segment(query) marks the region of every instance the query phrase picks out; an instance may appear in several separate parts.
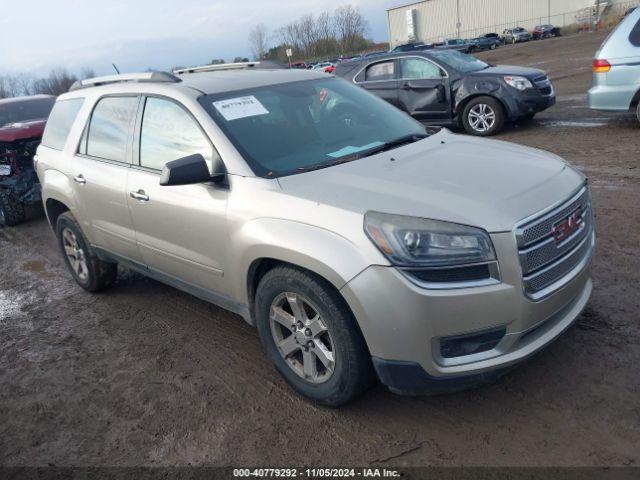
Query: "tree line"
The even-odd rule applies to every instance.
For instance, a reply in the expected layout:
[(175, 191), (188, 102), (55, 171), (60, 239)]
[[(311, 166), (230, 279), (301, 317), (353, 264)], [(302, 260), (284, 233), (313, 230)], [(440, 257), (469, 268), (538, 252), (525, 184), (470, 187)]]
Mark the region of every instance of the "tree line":
[(249, 33), (249, 42), (253, 56), (257, 60), (270, 60), (287, 61), (286, 50), (292, 49), (292, 60), (330, 58), (342, 55), (361, 53), (369, 48), (372, 42), (366, 38), (369, 28), (368, 23), (357, 8), (349, 5), (337, 8), (333, 13), (325, 12), (318, 15), (307, 14), (271, 32), (267, 28), (263, 23), (258, 25)]
[(46, 94), (57, 96), (68, 91), (72, 84), (78, 80), (88, 78), (95, 77), (94, 71), (87, 69), (82, 70), (79, 76), (70, 73), (64, 68), (52, 69), (48, 75), (44, 77), (37, 77), (22, 73), (11, 75), (0, 75), (0, 98), (16, 97), (26, 95)]

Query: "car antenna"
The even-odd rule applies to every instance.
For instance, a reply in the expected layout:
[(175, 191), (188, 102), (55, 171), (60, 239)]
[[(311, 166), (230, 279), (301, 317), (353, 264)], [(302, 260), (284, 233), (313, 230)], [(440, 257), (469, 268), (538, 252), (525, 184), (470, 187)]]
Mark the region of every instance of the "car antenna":
[(117, 74), (120, 74), (120, 72), (115, 63), (112, 63), (112, 65), (115, 70)]

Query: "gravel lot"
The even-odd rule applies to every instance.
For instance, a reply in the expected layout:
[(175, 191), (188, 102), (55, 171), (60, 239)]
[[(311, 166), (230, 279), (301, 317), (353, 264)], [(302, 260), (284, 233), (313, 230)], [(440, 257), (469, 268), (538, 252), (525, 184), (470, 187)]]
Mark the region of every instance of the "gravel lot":
[(453, 395), (418, 398), (397, 397), (379, 386), (354, 403), (337, 411), (315, 407), (292, 392), (265, 359), (256, 332), (236, 316), (160, 283), (123, 271), (115, 288), (94, 296), (81, 291), (66, 272), (49, 227), (41, 218), (19, 227), (0, 230), (0, 465), (152, 465), (297, 466), (358, 465), (412, 466), (487, 465), (513, 466), (636, 465), (640, 464), (640, 331), (639, 327), (640, 239), (640, 128), (631, 115), (611, 115), (586, 109), (586, 92), (591, 83), (590, 61), (604, 35), (586, 35), (513, 46), (480, 55), (493, 62), (533, 66), (549, 71), (559, 95), (558, 104), (528, 124), (511, 127), (498, 138), (546, 149), (566, 158), (591, 177), (599, 241), (593, 269), (595, 288), (591, 303), (574, 328), (540, 354), (493, 385)]

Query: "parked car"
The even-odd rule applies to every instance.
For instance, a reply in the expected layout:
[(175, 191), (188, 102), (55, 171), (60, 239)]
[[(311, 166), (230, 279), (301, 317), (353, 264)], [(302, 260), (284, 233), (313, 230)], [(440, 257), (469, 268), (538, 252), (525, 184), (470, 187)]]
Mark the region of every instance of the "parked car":
[(595, 243), (589, 190), (584, 176), (555, 155), (527, 147), (430, 130), (365, 90), (333, 77), (302, 70), (233, 70), (175, 75), (155, 72), (84, 81), (58, 99), (37, 155), (47, 215), (72, 278), (84, 289), (94, 293), (116, 282), (118, 263), (232, 310), (256, 327), (269, 359), (293, 389), (319, 403), (336, 406), (345, 403), (370, 386), (376, 377), (395, 392), (416, 394), (453, 390), (494, 379), (552, 342), (576, 320), (592, 292), (589, 265)]
[(329, 62), (322, 62), (317, 64), (312, 67), (312, 70), (318, 70), (322, 71), (326, 73), (331, 73), (335, 70), (335, 66), (333, 63)]
[(590, 108), (597, 110), (624, 111), (635, 111), (640, 122), (640, 9), (636, 9), (624, 19), (608, 37), (597, 52), (593, 61), (593, 86), (588, 93), (588, 103)]
[(295, 62), (291, 63), (290, 68), (295, 69), (308, 69), (309, 67), (310, 66), (306, 63), (302, 61), (298, 61), (300, 62)]
[(427, 44), (423, 42), (413, 42), (411, 43), (405, 44), (397, 46), (392, 50), (392, 53), (409, 52), (420, 50), (434, 49), (434, 44)]
[(492, 66), (472, 56), (449, 50), (433, 50), (391, 54), (373, 59), (341, 65), (336, 70), (336, 74), (379, 96), (423, 122), (438, 125), (462, 125), (468, 133), (481, 136), (493, 135), (501, 130), (505, 122), (532, 118), (535, 114), (555, 104), (555, 94), (549, 78), (542, 70), (512, 66)]
[(458, 51), (462, 53), (471, 53), (475, 48), (475, 44), (463, 39), (448, 39), (441, 45), (437, 45), (436, 48), (445, 49), (449, 49)]
[(502, 41), (498, 38), (481, 36), (470, 40), (469, 43), (473, 46), (472, 51), (494, 50), (502, 45)]
[(40, 142), (46, 121), (55, 101), (55, 97), (47, 95), (10, 98), (0, 100), (0, 227), (17, 225), (25, 220), (27, 207), (41, 204), (40, 188), (33, 164), (33, 157), (37, 147)]
[(532, 32), (533, 40), (537, 40), (549, 38), (562, 36), (561, 29), (549, 24), (544, 25), (536, 26)]
[(525, 29), (521, 27), (510, 29), (505, 29), (503, 32), (502, 39), (503, 43), (508, 44), (513, 44), (522, 42), (526, 42), (532, 40), (532, 35)]

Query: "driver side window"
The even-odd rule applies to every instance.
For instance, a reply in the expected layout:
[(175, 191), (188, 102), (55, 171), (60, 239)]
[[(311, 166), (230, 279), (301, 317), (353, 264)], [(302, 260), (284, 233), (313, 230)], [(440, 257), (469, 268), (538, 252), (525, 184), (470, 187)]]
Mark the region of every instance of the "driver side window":
[(401, 62), (402, 78), (406, 80), (419, 79), (438, 79), (443, 77), (440, 67), (422, 58), (403, 58)]

